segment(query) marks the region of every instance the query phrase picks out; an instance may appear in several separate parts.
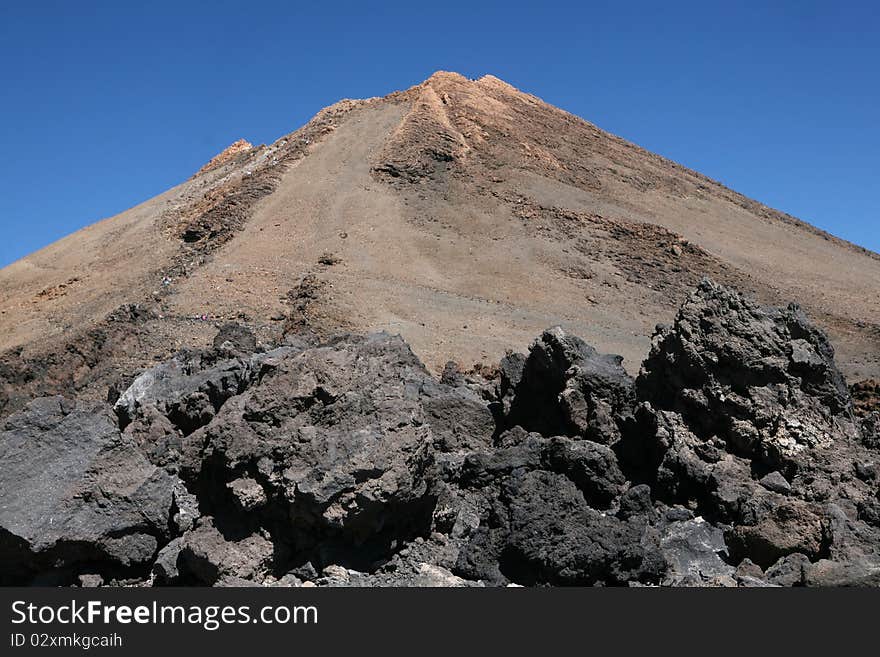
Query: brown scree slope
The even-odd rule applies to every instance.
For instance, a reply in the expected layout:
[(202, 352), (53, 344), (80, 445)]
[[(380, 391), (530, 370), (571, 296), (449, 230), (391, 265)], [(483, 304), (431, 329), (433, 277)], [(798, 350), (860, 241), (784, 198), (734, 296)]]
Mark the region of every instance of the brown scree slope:
[(184, 347), (205, 345), (227, 319), (249, 324), (265, 340), (306, 327), (323, 334), (339, 328), (401, 333), (428, 364), (438, 369), (450, 358), (466, 367), (496, 360), (505, 349), (523, 350), (532, 336), (557, 323), (605, 351), (623, 354), (628, 370), (636, 372), (656, 323), (670, 320), (684, 296), (705, 274), (773, 303), (797, 300), (830, 335), (845, 373), (853, 381), (880, 375), (880, 257), (740, 195), (703, 176), (631, 144), (488, 75), (476, 81), (441, 71), (414, 88), (382, 98), (341, 102), (319, 113), (308, 125), (266, 147), (237, 142), (188, 181), (124, 213), (88, 227), (0, 271), (0, 413), (6, 413), (31, 394), (77, 390), (101, 397), (152, 361)]

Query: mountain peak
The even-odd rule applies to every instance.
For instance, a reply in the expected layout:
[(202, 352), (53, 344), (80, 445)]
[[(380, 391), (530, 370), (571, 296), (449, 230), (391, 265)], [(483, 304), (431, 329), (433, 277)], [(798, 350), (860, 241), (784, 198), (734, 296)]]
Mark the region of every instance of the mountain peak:
[(423, 84), (429, 84), (435, 82), (451, 81), (454, 82), (467, 82), (468, 78), (456, 72), (441, 70), (436, 71), (427, 78)]
[[(0, 409), (19, 407), (31, 391), (53, 394), (75, 388), (105, 399), (114, 373), (131, 371), (185, 345), (210, 344), (223, 321), (244, 321), (267, 344), (304, 327), (322, 336), (342, 330), (399, 332), (436, 372), (451, 359), (467, 370), (509, 349), (523, 350), (547, 326), (560, 325), (608, 352), (620, 353), (634, 375), (657, 323), (666, 321), (704, 275), (775, 305), (798, 299), (834, 341), (843, 371), (855, 381), (880, 376), (880, 258), (735, 192), (710, 179), (615, 136), (489, 74), (475, 79), (441, 70), (411, 88), (382, 97), (341, 101), (317, 113), (308, 124), (262, 147), (240, 138), (210, 160), (197, 176), (119, 216), (97, 223), (0, 271)], [(13, 373), (24, 361), (49, 372), (36, 381)], [(141, 336), (133, 347), (126, 330)]]

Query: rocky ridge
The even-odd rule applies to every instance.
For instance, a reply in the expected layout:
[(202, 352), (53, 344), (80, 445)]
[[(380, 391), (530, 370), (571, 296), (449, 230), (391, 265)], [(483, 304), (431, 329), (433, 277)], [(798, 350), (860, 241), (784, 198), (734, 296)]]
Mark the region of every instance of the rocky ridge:
[(222, 151), (208, 161), (196, 174), (197, 175), (218, 167), (227, 162), (241, 155), (249, 152), (254, 148), (253, 144), (244, 139), (238, 139)]
[(42, 397), (7, 419), (0, 432), (0, 583), (82, 585), (442, 586), (531, 585), (797, 586), (880, 585), (880, 412), (865, 408), (857, 415), (828, 340), (797, 307), (767, 308), (705, 279), (684, 303), (672, 325), (659, 327), (638, 378), (628, 376), (619, 356), (605, 355), (557, 327), (538, 336), (527, 354), (507, 353), (496, 369), (462, 372), (451, 362), (439, 379), (430, 374), (402, 338), (384, 333), (321, 338), (290, 333), (282, 344), (267, 348), (241, 325), (224, 325), (210, 350), (184, 351), (142, 373), (109, 404)]

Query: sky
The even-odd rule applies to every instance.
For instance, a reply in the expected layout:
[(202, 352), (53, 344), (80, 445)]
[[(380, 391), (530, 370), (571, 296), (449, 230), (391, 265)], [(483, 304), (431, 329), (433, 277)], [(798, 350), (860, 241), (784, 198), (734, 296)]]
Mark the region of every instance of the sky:
[(477, 2), (310, 2), (243, 0), (125, 2), (1, 0), (0, 13), (0, 267), (86, 225), (129, 208), (188, 178), (206, 161), (238, 138), (265, 144), (301, 126), (320, 109), (341, 98), (378, 96), (417, 84), (437, 70), (452, 70), (473, 78), (489, 73), (618, 135), (723, 182), (738, 191), (875, 251), (880, 251), (880, 2), (746, 2)]

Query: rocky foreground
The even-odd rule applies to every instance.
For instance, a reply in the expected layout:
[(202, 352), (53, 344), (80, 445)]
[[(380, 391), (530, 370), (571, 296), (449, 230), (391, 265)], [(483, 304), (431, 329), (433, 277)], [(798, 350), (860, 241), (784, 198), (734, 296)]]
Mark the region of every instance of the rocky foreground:
[(537, 338), (527, 355), (507, 354), (496, 371), (461, 372), (451, 363), (438, 382), (400, 338), (386, 334), (344, 335), (322, 342), (299, 336), (274, 349), (260, 348), (246, 328), (224, 326), (210, 352), (186, 352), (141, 374), (111, 405), (42, 397), (6, 421), (0, 434), (0, 583), (47, 585), (463, 585), (880, 586), (880, 412), (869, 410), (858, 417), (828, 341), (796, 306), (769, 310), (706, 280), (683, 305), (672, 327), (660, 327), (638, 379), (628, 377), (618, 356), (604, 355), (555, 327)]

